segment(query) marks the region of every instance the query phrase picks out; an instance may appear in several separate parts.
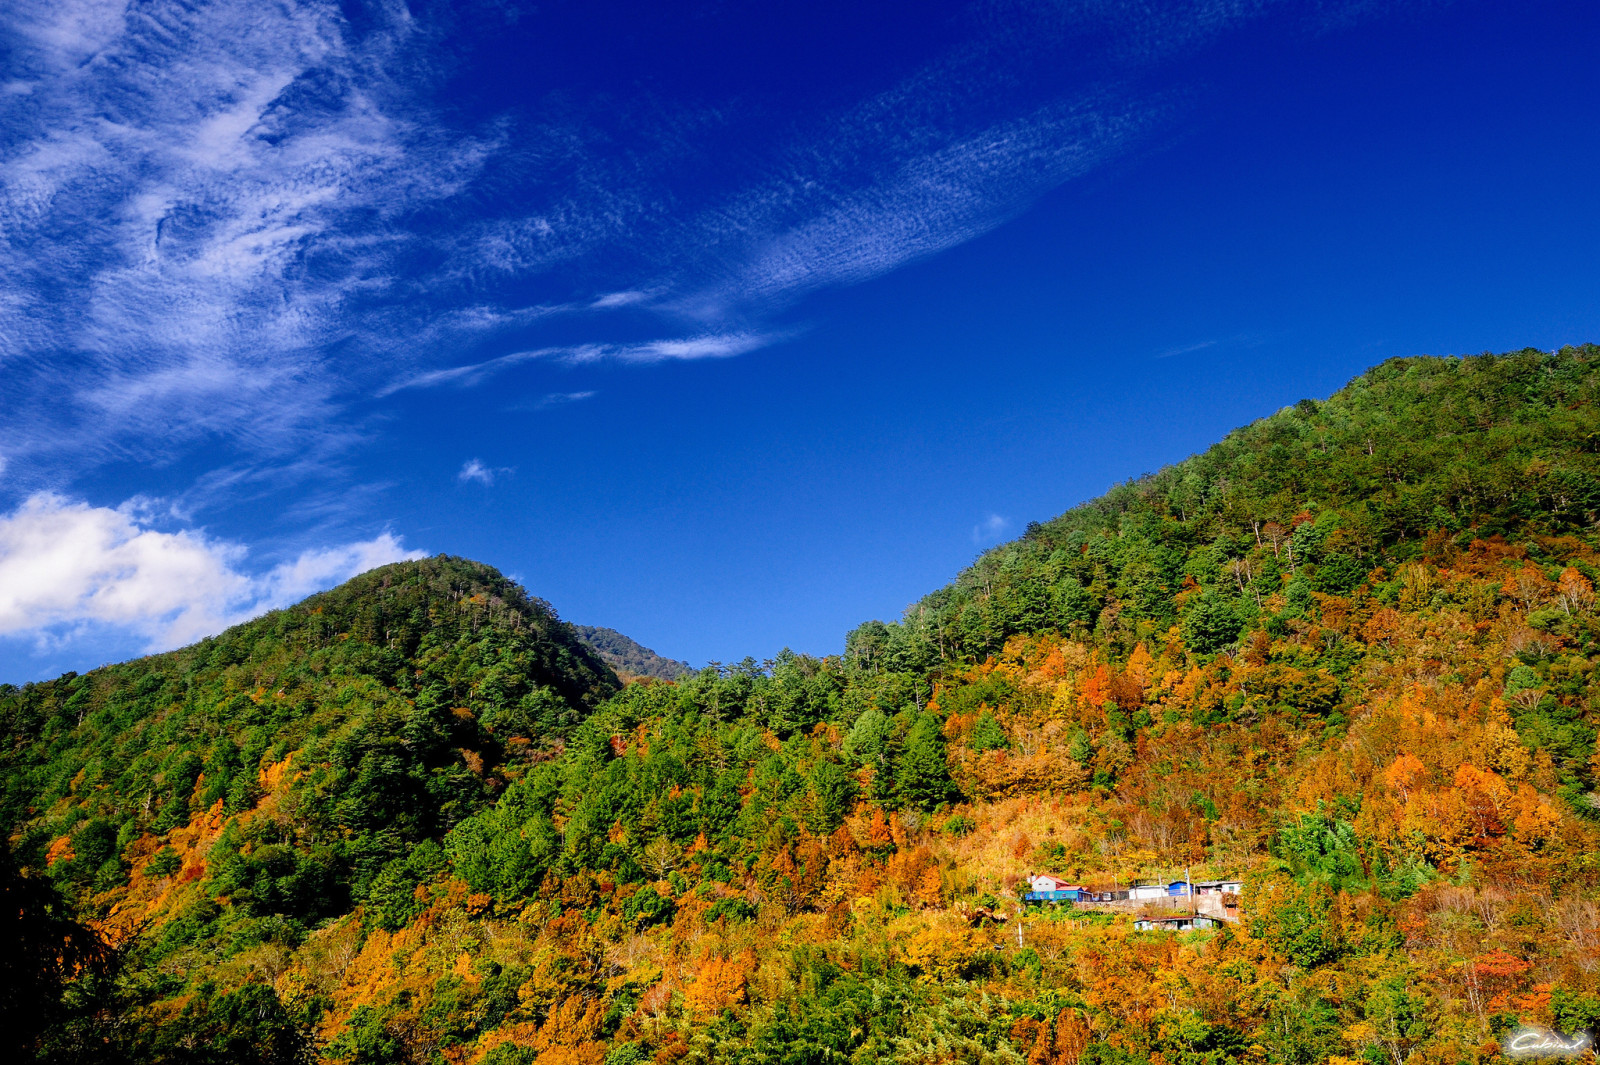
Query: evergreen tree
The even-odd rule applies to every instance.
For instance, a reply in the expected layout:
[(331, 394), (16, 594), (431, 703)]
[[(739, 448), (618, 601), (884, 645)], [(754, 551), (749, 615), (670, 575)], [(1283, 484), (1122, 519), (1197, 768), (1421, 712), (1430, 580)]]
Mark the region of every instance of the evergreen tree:
[(945, 747), (939, 721), (933, 715), (925, 713), (918, 717), (907, 734), (903, 751), (896, 766), (895, 795), (902, 804), (915, 809), (930, 810), (949, 799), (953, 790), (947, 767)]

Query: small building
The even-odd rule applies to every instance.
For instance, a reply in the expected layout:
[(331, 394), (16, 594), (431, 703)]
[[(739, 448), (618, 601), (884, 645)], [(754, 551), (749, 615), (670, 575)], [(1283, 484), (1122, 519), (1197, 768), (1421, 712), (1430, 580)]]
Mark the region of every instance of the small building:
[(1157, 899), (1168, 897), (1168, 885), (1159, 884), (1137, 884), (1130, 887), (1128, 891), (1128, 898), (1132, 900)]
[(1129, 890), (1121, 889), (1101, 891), (1085, 891), (1081, 893), (1081, 901), (1100, 903), (1109, 903), (1129, 900)]
[(1209, 881), (1197, 881), (1194, 885), (1194, 894), (1199, 895), (1241, 894), (1243, 885), (1241, 880), (1211, 880)]
[(1166, 894), (1170, 897), (1188, 897), (1191, 893), (1189, 881), (1173, 881), (1166, 886)]
[(1024, 901), (1077, 902), (1085, 893), (1080, 885), (1069, 883), (1061, 878), (1047, 874), (1037, 874), (1029, 877), (1028, 884), (1029, 890), (1023, 894)]
[(1219, 924), (1217, 919), (1204, 914), (1194, 914), (1168, 917), (1153, 917), (1141, 918), (1135, 921), (1136, 930), (1185, 931), (1214, 928)]

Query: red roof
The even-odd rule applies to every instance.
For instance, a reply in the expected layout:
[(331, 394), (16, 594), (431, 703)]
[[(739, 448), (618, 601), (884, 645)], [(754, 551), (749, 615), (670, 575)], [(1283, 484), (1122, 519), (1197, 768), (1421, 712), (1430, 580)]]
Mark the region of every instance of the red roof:
[(1046, 874), (1040, 874), (1032, 878), (1035, 882), (1043, 880), (1049, 881), (1055, 885), (1054, 890), (1082, 890), (1081, 886), (1070, 884), (1061, 878)]

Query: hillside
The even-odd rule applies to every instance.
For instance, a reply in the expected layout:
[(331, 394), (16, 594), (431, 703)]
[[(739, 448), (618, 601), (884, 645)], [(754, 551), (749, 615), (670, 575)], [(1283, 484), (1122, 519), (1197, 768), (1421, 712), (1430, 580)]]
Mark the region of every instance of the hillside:
[[(0, 809), (17, 832), (11, 844), (23, 862), (42, 869), (116, 940), (144, 922), (173, 891), (150, 892), (138, 872), (182, 881), (201, 859), (212, 862), (206, 892), (225, 891), (229, 905), (196, 941), (195, 949), (221, 935), (251, 941), (299, 937), (318, 922), (401, 891), (398, 879), (460, 820), (481, 807), (619, 687), (613, 674), (550, 609), (486, 566), (443, 557), (377, 568), (333, 590), (184, 649), (41, 684), (0, 688), (0, 715), (7, 741), (0, 759)], [(232, 863), (225, 875), (217, 852), (196, 853), (205, 826), (228, 818)]]
[(602, 627), (575, 625), (574, 629), (580, 639), (599, 654), (614, 670), (640, 677), (650, 677), (662, 680), (676, 680), (692, 671), (687, 662), (665, 658), (614, 629)]
[[(1600, 834), (1596, 803), (1600, 560), (1600, 348), (1475, 358), (1392, 360), (1322, 402), (1307, 401), (1237, 431), (1209, 451), (1033, 527), (891, 622), (858, 627), (837, 659), (792, 655), (625, 686), (549, 610), (485, 568), (448, 558), (387, 568), (190, 649), (2, 694), (4, 807), (21, 873), (0, 878), (31, 900), (53, 885), (115, 950), (68, 972), (55, 951), (24, 953), (43, 980), (69, 981), (37, 1048), (46, 1060), (571, 1063), (961, 1062), (985, 1065), (1184, 1065), (1226, 1062), (1481, 1062), (1498, 1057), (1497, 1037), (1524, 1022), (1577, 1030), (1600, 1023)], [(1137, 931), (1126, 914), (1019, 907), (1025, 874), (1047, 871), (1088, 886), (1243, 877), (1240, 920), (1206, 932)], [(20, 909), (61, 943), (60, 914), (31, 901)]]
[[(993, 548), (953, 582), (910, 607), (888, 650), (909, 665), (993, 654), (1015, 633), (1050, 630), (1115, 640), (1123, 648), (1168, 628), (1182, 613), (1181, 591), (1187, 578), (1222, 596), (1233, 586), (1246, 619), (1262, 613), (1254, 592), (1277, 591), (1276, 583), (1289, 573), (1315, 593), (1345, 594), (1357, 588), (1374, 563), (1397, 564), (1500, 535), (1552, 537), (1592, 532), (1600, 505), (1600, 402), (1592, 345), (1551, 356), (1535, 351), (1460, 359), (1398, 358), (1382, 364), (1324, 401), (1306, 400), (1234, 432), (1203, 454), (1115, 489), (1046, 523), (1030, 523), (1023, 539)], [(1254, 566), (1266, 545), (1272, 564)]]
[(23, 688), (0, 686), (0, 719), (13, 746), (4, 753), (3, 811), (13, 825), (36, 813), (36, 831), (54, 831), (47, 810), (69, 793), (95, 794), (93, 807), (114, 818), (152, 807), (151, 823), (164, 831), (188, 819), (195, 780), (206, 777), (199, 802), (223, 799), (236, 810), (249, 806), (258, 765), (307, 749), (332, 758), (340, 772), (379, 781), (392, 774), (432, 772), (461, 757), (444, 757), (442, 747), (469, 749), (488, 766), (502, 764), (515, 745), (540, 746), (563, 733), (619, 686), (612, 672), (549, 608), (487, 566), (446, 557), (380, 567), (334, 589), (181, 650)]

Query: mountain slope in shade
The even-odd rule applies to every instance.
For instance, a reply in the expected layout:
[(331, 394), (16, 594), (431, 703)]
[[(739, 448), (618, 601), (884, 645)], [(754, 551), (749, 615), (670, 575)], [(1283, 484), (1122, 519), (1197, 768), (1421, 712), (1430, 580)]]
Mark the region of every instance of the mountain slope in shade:
[(664, 680), (676, 680), (692, 671), (687, 662), (665, 658), (614, 629), (594, 626), (574, 625), (574, 629), (580, 639), (593, 649), (614, 669), (621, 673)]
[[(488, 802), (533, 759), (548, 751), (620, 686), (612, 670), (544, 603), (483, 564), (444, 556), (380, 567), (335, 588), (182, 649), (44, 683), (0, 687), (0, 811), (16, 831), (20, 855), (48, 865), (59, 883), (92, 899), (117, 890), (140, 855), (201, 818), (250, 812), (271, 788), (270, 767), (297, 766), (280, 799), (295, 809), (298, 828), (281, 840), (285, 864), (267, 882), (232, 896), (271, 898), (270, 908), (306, 919), (339, 912), (364, 898), (385, 865), (446, 832), (456, 821)], [(40, 847), (59, 837), (72, 841), (45, 863)]]

